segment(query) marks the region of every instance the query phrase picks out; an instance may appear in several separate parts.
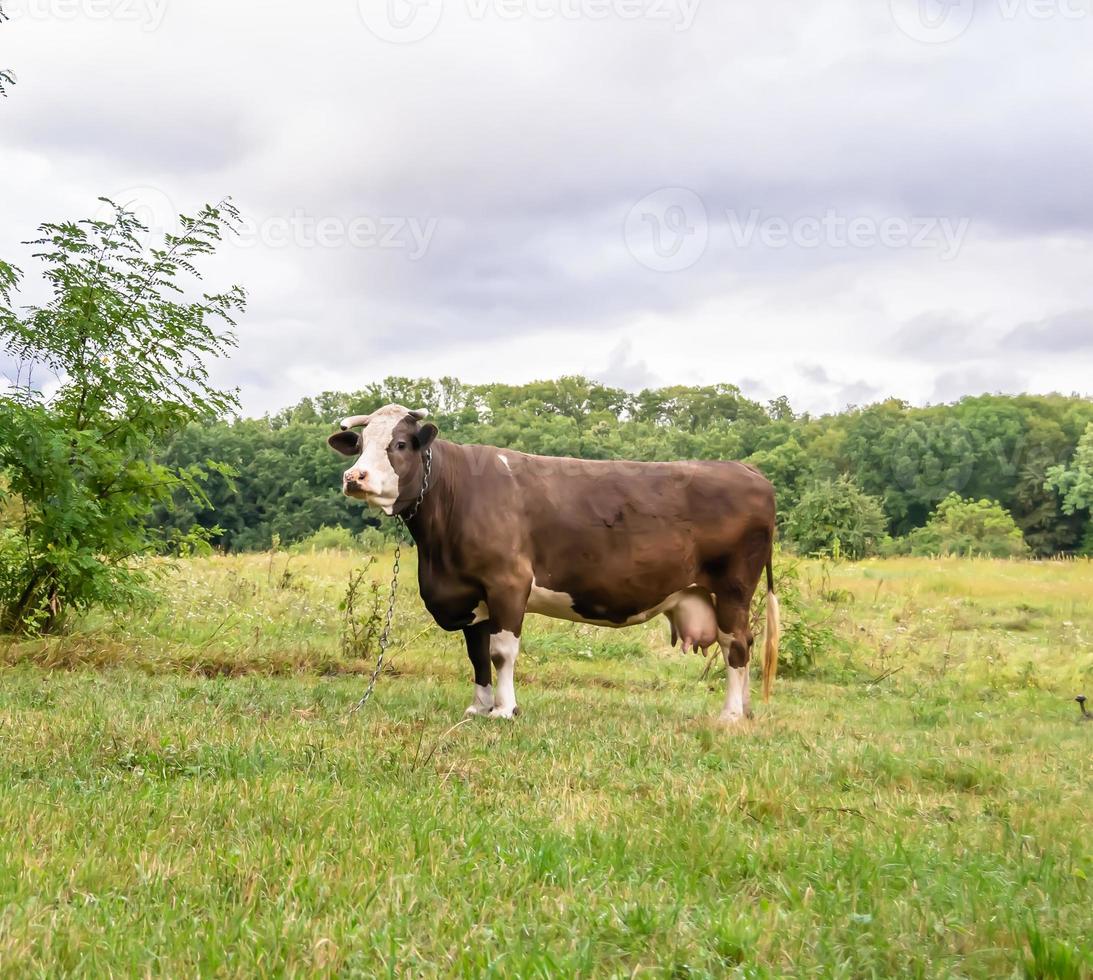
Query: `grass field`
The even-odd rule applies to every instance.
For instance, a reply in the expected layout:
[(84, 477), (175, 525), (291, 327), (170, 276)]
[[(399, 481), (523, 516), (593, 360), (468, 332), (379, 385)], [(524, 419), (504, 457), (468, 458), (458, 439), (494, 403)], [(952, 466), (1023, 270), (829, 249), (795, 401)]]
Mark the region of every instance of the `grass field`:
[[(1093, 724), (1079, 724), (1075, 693), (1093, 694), (1093, 565), (910, 560), (796, 568), (801, 607), (826, 640), (811, 674), (779, 680), (773, 702), (732, 735), (709, 724), (722, 702), (721, 678), (701, 681), (702, 661), (670, 651), (664, 622), (618, 633), (530, 619), (516, 672), (523, 715), (514, 722), (460, 721), (472, 687), (461, 639), (432, 629), (412, 587), (402, 593), (393, 663), (363, 714), (347, 718), (372, 662), (339, 644), (345, 583), (361, 556), (329, 553), (198, 559), (169, 573), (159, 607), (129, 617), (92, 619), (62, 639), (0, 646), (0, 975), (54, 975), (725, 976), (1092, 977)], [(389, 556), (368, 573), (384, 581)]]

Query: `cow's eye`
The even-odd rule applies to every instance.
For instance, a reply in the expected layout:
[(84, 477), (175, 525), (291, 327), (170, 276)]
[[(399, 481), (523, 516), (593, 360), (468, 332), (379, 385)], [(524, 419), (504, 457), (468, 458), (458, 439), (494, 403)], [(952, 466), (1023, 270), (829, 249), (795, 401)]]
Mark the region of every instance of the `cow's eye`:
[(399, 450), (406, 450), (406, 444), (403, 440), (396, 443), (396, 448)]

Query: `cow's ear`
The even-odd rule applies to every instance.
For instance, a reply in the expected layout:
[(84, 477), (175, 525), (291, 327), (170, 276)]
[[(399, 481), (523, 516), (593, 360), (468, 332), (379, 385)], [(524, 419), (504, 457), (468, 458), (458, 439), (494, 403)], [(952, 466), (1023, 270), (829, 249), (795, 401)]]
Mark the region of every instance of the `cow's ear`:
[(327, 441), (329, 446), (341, 454), (347, 456), (359, 455), (361, 448), (361, 437), (357, 432), (346, 430), (331, 435)]
[(431, 444), (438, 434), (438, 430), (437, 426), (431, 423), (427, 423), (419, 427), (413, 438), (414, 445), (416, 449), (421, 450), (425, 449)]

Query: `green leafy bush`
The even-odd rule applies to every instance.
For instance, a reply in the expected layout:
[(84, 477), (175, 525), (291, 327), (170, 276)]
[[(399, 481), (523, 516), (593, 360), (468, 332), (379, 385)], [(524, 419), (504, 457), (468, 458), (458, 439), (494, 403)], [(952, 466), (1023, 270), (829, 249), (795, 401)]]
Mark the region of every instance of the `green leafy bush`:
[(835, 479), (817, 482), (805, 491), (789, 516), (785, 531), (786, 537), (800, 553), (857, 559), (875, 554), (885, 540), (887, 524), (881, 501), (863, 492), (849, 477), (841, 476)]
[(376, 554), (383, 550), (388, 544), (388, 537), (381, 528), (369, 526), (364, 528), (356, 537), (359, 547), (366, 552), (370, 554)]
[[(799, 561), (787, 557), (779, 550), (775, 558), (774, 572), (776, 593), (780, 604), (781, 622), (778, 676), (799, 677), (813, 674), (822, 663), (824, 655), (835, 651), (839, 640), (831, 623), (831, 610), (807, 599), (802, 590), (800, 578), (801, 566)], [(756, 646), (753, 652), (753, 663), (761, 660), (767, 596), (761, 590), (761, 597), (753, 607), (751, 627), (756, 635)]]
[(324, 526), (292, 545), (290, 550), (297, 553), (305, 553), (326, 550), (338, 550), (377, 554), (391, 543), (394, 528), (389, 536), (379, 527), (368, 526), (358, 533), (354, 533), (351, 529), (338, 525), (333, 526)]
[(1005, 558), (1025, 556), (1028, 551), (1023, 534), (1010, 513), (997, 502), (986, 500), (966, 500), (953, 493), (941, 502), (926, 526), (910, 533), (900, 544), (899, 550), (912, 555), (923, 556), (943, 555)]
[(45, 264), (44, 279), (53, 296), (43, 307), (15, 307), (12, 298), (21, 277), (17, 269), (0, 261), (0, 349), (12, 359), (17, 374), (0, 400), (0, 504), (14, 518), (19, 547), (3, 547), (4, 574), (0, 580), (0, 631), (42, 633), (57, 629), (68, 611), (80, 612), (95, 604), (118, 607), (148, 595), (148, 574), (142, 558), (167, 547), (184, 552), (203, 546), (206, 535), (187, 527), (168, 528), (149, 519), (154, 505), (169, 501), (176, 490), (204, 500), (202, 483), (210, 469), (224, 469), (209, 460), (171, 467), (156, 461), (154, 454), (188, 423), (213, 419), (236, 406), (235, 396), (210, 385), (205, 362), (233, 347), (232, 316), (244, 307), (244, 293), (236, 286), (224, 293), (187, 295), (198, 275), (195, 263), (214, 249), (238, 215), (230, 205), (204, 208), (195, 218), (183, 217), (181, 234), (168, 234), (161, 248), (145, 244), (146, 229), (132, 213), (107, 201), (113, 212), (110, 219), (41, 225), (36, 257)]
[(339, 526), (324, 526), (293, 545), (292, 550), (298, 552), (311, 552), (325, 550), (347, 550), (352, 551), (363, 550), (361, 541), (350, 529)]

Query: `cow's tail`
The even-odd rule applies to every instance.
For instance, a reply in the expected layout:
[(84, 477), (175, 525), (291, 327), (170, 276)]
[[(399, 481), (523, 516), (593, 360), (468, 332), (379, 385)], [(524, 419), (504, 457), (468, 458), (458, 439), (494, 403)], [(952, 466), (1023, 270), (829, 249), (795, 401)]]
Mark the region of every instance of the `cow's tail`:
[(769, 701), (777, 671), (780, 633), (780, 611), (779, 602), (774, 590), (772, 555), (768, 560), (766, 567), (768, 593), (767, 591), (765, 641), (763, 661), (763, 701)]

